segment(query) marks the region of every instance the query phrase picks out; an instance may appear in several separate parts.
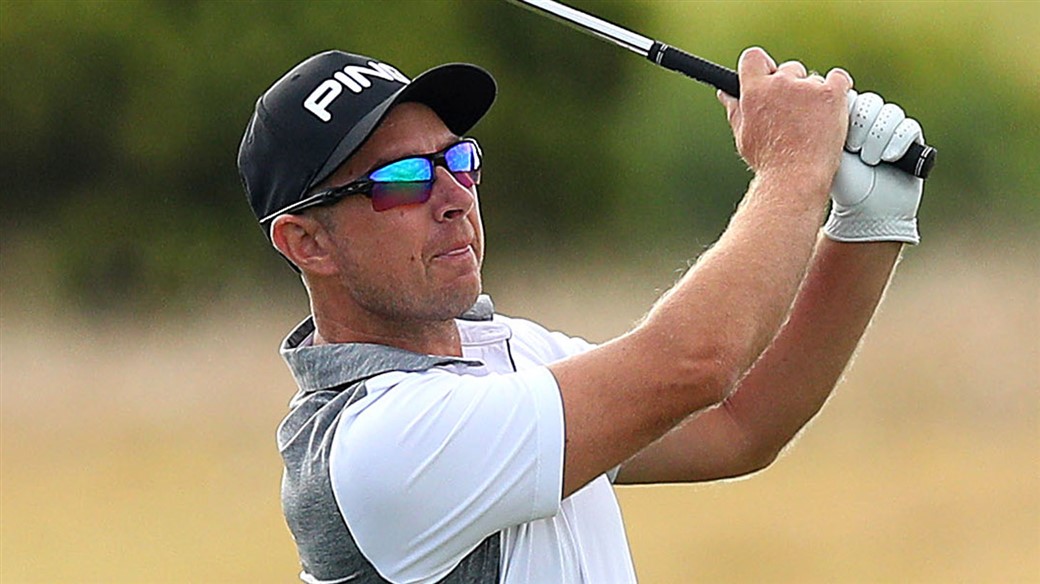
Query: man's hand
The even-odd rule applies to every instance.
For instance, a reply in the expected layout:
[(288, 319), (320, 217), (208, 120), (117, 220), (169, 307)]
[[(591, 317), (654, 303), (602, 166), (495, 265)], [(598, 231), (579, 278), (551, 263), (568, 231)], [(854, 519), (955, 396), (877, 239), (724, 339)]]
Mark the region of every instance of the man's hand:
[(846, 94), (852, 87), (852, 78), (842, 69), (832, 69), (825, 78), (815, 74), (809, 75), (801, 62), (790, 61), (777, 66), (774, 60), (761, 48), (749, 48), (742, 53), (738, 65), (741, 87), (741, 100), (719, 92), (717, 97), (725, 105), (738, 150), (755, 174), (764, 178), (777, 176), (786, 181), (809, 179), (823, 181), (829, 185), (839, 165), (848, 125)]
[(824, 233), (833, 240), (848, 242), (894, 241), (917, 244), (920, 239), (917, 227), (917, 213), (923, 188), (923, 180), (880, 162), (899, 160), (913, 142), (924, 143), (923, 132), (917, 121), (907, 117), (899, 106), (886, 102), (875, 93), (858, 94), (850, 89), (848, 97), (850, 124), (842, 161), (831, 188), (832, 207), (830, 216), (824, 227)]

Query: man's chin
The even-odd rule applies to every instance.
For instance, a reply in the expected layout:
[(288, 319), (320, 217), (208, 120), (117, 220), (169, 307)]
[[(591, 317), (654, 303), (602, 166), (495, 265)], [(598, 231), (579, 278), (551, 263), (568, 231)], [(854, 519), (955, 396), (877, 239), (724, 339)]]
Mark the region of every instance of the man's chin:
[(445, 310), (441, 313), (446, 315), (450, 314), (449, 318), (457, 318), (472, 308), (480, 294), (482, 289), (478, 278), (476, 285), (457, 288), (444, 296), (441, 304)]

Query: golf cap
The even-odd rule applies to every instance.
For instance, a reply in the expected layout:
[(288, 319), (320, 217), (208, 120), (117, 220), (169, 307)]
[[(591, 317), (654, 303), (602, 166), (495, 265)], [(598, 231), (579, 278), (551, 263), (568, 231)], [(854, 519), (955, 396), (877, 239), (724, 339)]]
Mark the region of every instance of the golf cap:
[(293, 68), (261, 95), (246, 129), (238, 154), (238, 168), (253, 212), (270, 238), (268, 223), (279, 215), (292, 211), (308, 192), (327, 178), (366, 141), (394, 105), (405, 102), (419, 102), (431, 108), (451, 132), (460, 136), (469, 131), (490, 108), (496, 96), (496, 82), (487, 71), (474, 65), (457, 63), (439, 66), (427, 71), (410, 81), (393, 66), (365, 56), (331, 50), (312, 56)]

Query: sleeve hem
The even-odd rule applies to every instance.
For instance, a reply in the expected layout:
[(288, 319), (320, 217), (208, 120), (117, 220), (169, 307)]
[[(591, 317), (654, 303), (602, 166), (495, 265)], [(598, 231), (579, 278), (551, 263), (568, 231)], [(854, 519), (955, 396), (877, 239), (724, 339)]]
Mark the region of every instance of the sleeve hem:
[(541, 367), (522, 373), (532, 377), (535, 401), (538, 418), (538, 441), (540, 456), (537, 471), (535, 495), (532, 504), (532, 516), (537, 518), (548, 517), (557, 514), (562, 498), (565, 425), (562, 400), (557, 382), (547, 367)]

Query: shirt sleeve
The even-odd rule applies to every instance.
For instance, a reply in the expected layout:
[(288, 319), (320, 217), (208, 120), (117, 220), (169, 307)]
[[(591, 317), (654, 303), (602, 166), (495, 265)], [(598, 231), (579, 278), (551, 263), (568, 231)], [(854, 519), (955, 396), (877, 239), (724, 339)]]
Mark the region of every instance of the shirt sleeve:
[(419, 373), (391, 373), (370, 380), (366, 385), (372, 397), (345, 411), (334, 436), (330, 457), (331, 481), (337, 504), (361, 552), (385, 579), (395, 582), (435, 582), (443, 577), (486, 537), (505, 528), (556, 514), (559, 509), (563, 470), (563, 411), (558, 386), (548, 368), (540, 367), (505, 375), (469, 376), (436, 369)]

